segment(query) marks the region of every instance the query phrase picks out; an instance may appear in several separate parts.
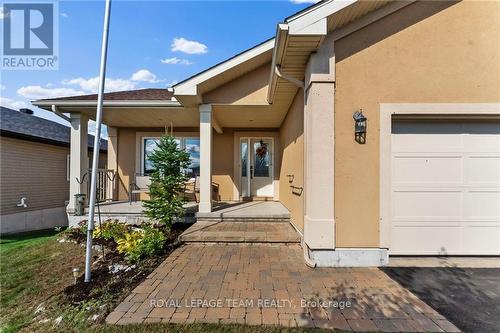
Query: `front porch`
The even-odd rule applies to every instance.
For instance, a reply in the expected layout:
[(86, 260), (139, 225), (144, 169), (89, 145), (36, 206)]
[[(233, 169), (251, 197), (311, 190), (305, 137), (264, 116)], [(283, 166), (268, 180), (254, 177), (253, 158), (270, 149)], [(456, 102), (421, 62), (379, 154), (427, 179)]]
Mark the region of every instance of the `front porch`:
[[(274, 222), (289, 223), (290, 219), (290, 212), (280, 202), (274, 201), (252, 201), (248, 202), (224, 201), (214, 202), (212, 212), (208, 213), (199, 213), (199, 204), (194, 201), (189, 201), (184, 204), (185, 214), (182, 222), (191, 224), (198, 221), (197, 226), (206, 225), (207, 222), (211, 225), (221, 222), (240, 222), (255, 223)], [(96, 205), (95, 212), (96, 219), (100, 217), (102, 221), (109, 219), (117, 219), (126, 223), (137, 224), (145, 220), (144, 208), (143, 201), (114, 201), (110, 202), (102, 202)], [(70, 223), (71, 227), (86, 219), (89, 211), (87, 206), (84, 216), (69, 215)]]

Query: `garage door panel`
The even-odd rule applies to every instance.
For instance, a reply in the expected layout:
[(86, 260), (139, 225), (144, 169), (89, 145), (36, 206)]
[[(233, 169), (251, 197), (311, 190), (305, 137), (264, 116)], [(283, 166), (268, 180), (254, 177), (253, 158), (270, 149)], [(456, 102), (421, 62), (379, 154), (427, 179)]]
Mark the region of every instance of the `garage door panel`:
[[(481, 185), (500, 186), (500, 157), (492, 156), (471, 156), (465, 160), (465, 183), (471, 185)], [(481, 172), (477, 172), (477, 170), (481, 170)]]
[[(417, 134), (400, 134), (397, 140), (392, 141), (393, 154), (401, 152), (408, 153), (428, 153), (451, 152), (460, 152), (463, 145), (461, 141), (457, 142), (457, 135), (447, 135), (431, 134), (427, 135)], [(415, 140), (415, 136), (419, 136), (419, 140)]]
[(392, 218), (390, 254), (443, 254), (466, 255), (493, 254), (500, 255), (500, 122), (438, 122), (393, 122), (391, 171), (392, 169), (392, 189), (391, 196)]
[[(419, 184), (462, 184), (462, 157), (446, 157), (424, 156), (413, 156), (409, 157), (395, 156), (393, 160), (393, 184), (396, 185)], [(420, 170), (417, 174), (415, 171), (416, 168)]]
[(463, 243), (468, 245), (468, 254), (483, 255), (494, 255), (500, 253), (500, 226), (486, 226), (483, 224), (478, 223), (478, 225), (469, 225), (463, 233)]
[[(424, 226), (402, 227), (392, 227), (391, 246), (397, 249), (397, 254), (413, 255), (432, 254), (452, 254), (459, 253), (461, 249), (460, 242), (456, 242), (461, 238), (461, 227), (453, 226)], [(411, 238), (407, 236), (411, 234)]]
[(426, 219), (461, 219), (461, 214), (459, 210), (457, 213), (457, 206), (460, 206), (462, 199), (462, 193), (459, 191), (452, 192), (426, 191), (395, 191), (393, 194), (393, 199), (396, 204), (393, 207), (393, 218), (396, 220), (400, 220), (404, 219), (413, 220), (417, 219), (421, 220)]
[(500, 150), (500, 134), (496, 135), (467, 135), (466, 139), (464, 143), (464, 148), (462, 149), (466, 152), (483, 152), (487, 153), (489, 152), (494, 153), (498, 153)]
[(500, 221), (500, 191), (486, 190), (475, 190), (473, 191), (468, 191), (465, 195), (465, 200), (464, 211), (465, 219), (472, 220), (477, 219), (481, 220), (485, 220)]

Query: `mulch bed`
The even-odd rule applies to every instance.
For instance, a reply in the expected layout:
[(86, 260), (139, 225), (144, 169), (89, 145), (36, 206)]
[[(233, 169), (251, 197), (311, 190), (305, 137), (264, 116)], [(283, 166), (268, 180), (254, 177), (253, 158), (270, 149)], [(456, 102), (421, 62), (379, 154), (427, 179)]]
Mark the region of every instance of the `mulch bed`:
[[(77, 279), (76, 284), (66, 287), (63, 292), (62, 302), (67, 304), (78, 305), (89, 301), (106, 299), (106, 311), (109, 312), (120, 302), (141, 282), (181, 244), (177, 240), (178, 236), (190, 225), (180, 224), (174, 224), (170, 232), (166, 234), (167, 238), (166, 241), (167, 245), (162, 253), (153, 257), (142, 259), (133, 265), (127, 262), (123, 254), (118, 253), (114, 242), (107, 242), (100, 239), (95, 239), (94, 244), (104, 248), (104, 257), (99, 251), (95, 251), (94, 259), (94, 263), (92, 267), (92, 283), (85, 283), (83, 274)], [(84, 244), (87, 238), (80, 233), (69, 234), (69, 238), (79, 243)], [(111, 265), (120, 265), (131, 268), (129, 270), (123, 269), (113, 273), (109, 270)], [(105, 316), (101, 316), (103, 321)]]

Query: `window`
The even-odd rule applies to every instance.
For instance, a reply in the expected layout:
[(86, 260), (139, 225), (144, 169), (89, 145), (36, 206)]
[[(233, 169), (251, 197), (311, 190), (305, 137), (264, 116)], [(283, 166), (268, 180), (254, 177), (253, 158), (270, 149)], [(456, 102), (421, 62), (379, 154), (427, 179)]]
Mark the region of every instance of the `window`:
[[(199, 138), (193, 137), (177, 137), (176, 140), (179, 146), (184, 149), (189, 153), (191, 162), (190, 166), (186, 169), (186, 173), (190, 176), (199, 176), (200, 172), (200, 147)], [(160, 138), (155, 137), (143, 138), (143, 172), (145, 175), (150, 174), (154, 171), (151, 161), (148, 158), (151, 154), (156, 148)]]

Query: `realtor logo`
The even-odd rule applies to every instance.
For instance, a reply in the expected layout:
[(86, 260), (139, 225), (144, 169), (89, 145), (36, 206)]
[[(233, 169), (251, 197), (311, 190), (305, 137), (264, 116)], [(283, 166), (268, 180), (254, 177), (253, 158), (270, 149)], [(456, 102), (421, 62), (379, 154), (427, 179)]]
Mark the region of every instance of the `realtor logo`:
[(2, 12), (3, 18), (3, 40), (2, 69), (57, 69), (58, 65), (57, 46), (57, 18), (56, 11), (57, 3), (53, 2), (22, 2), (16, 1), (16, 3), (4, 3)]

